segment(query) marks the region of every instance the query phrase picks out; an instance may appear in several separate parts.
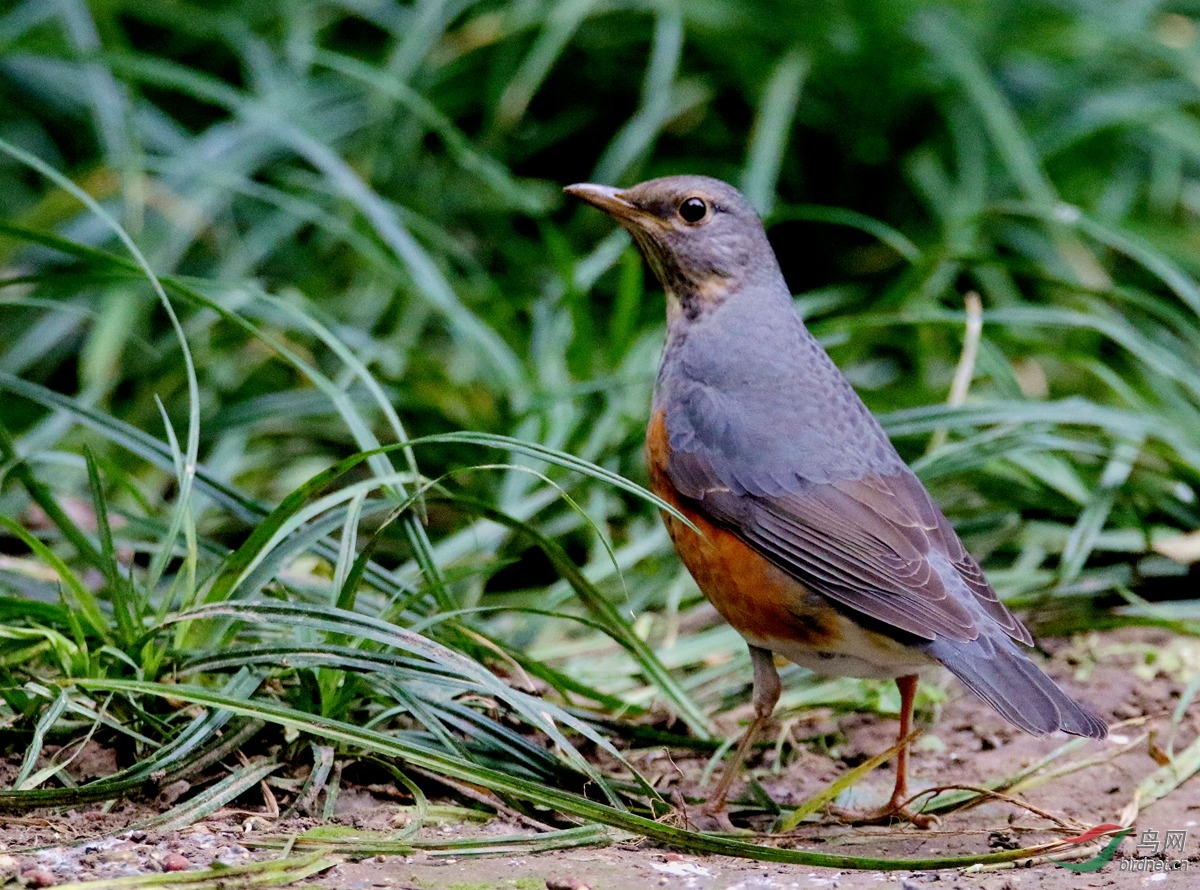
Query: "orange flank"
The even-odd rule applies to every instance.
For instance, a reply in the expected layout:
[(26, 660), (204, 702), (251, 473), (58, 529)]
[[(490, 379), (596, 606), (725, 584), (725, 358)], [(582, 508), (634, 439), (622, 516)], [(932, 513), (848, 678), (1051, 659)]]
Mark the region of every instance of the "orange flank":
[(651, 489), (689, 519), (702, 532), (701, 536), (674, 517), (664, 513), (665, 523), (677, 551), (702, 592), (729, 624), (750, 640), (766, 641), (782, 639), (809, 649), (827, 649), (839, 642), (841, 617), (830, 605), (808, 591), (806, 587), (771, 563), (732, 532), (711, 522), (699, 509), (681, 498), (667, 476), (669, 446), (663, 412), (656, 412), (649, 426), (646, 443)]

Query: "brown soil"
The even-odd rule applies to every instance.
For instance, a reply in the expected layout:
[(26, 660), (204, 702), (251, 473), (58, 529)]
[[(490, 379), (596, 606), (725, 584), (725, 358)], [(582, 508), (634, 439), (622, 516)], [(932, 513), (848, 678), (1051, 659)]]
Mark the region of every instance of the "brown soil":
[[(1200, 672), (1200, 642), (1153, 631), (1129, 630), (1056, 645), (1049, 671), (1115, 725), (1111, 741), (1090, 743), (1061, 762), (1095, 758), (1090, 767), (1022, 792), (1019, 798), (1041, 813), (999, 800), (946, 816), (939, 828), (924, 832), (908, 826), (849, 828), (824, 819), (771, 842), (796, 849), (895, 858), (981, 853), (1061, 838), (1069, 830), (1046, 818), (1050, 815), (1069, 827), (1119, 821), (1133, 803), (1137, 786), (1158, 768), (1166, 750), (1182, 751), (1200, 735), (1200, 708), (1190, 707), (1172, 733), (1171, 716), (1190, 677)], [(549, 885), (563, 890), (649, 888), (688, 890), (790, 890), (796, 888), (918, 887), (973, 888), (1195, 887), (1200, 872), (1200, 782), (1194, 776), (1159, 801), (1142, 804), (1135, 828), (1111, 863), (1093, 874), (1078, 874), (1053, 865), (928, 873), (847, 872), (710, 857), (684, 856), (644, 843), (514, 856), (472, 858), (427, 854), (343, 862), (310, 883), (329, 888), (420, 888), (424, 890), (534, 890)], [(152, 812), (145, 806), (124, 805), (112, 813), (88, 812), (6, 818), (0, 828), (0, 872), (35, 886), (210, 865), (215, 862), (231, 865), (276, 855), (255, 845), (256, 839), (302, 832), (312, 821), (283, 823), (257, 815), (250, 800), (246, 810), (231, 811), (180, 832), (123, 831)], [(978, 783), (1011, 774), (1055, 751), (1064, 739), (1031, 737), (1017, 731), (971, 697), (952, 691), (952, 698), (915, 748), (911, 767), (916, 786)], [(793, 738), (811, 736), (803, 721), (831, 723), (845, 739), (832, 756), (803, 746), (785, 746), (781, 763), (771, 747), (753, 766), (755, 776), (774, 800), (785, 807), (813, 795), (847, 767), (891, 745), (896, 722), (873, 715), (802, 715), (792, 729)], [(705, 760), (656, 751), (630, 752), (649, 777), (662, 771), (664, 792), (693, 793)], [(340, 822), (362, 829), (390, 830), (405, 822), (395, 804), (362, 791), (346, 794)], [(1188, 871), (1129, 872), (1130, 864), (1146, 865), (1145, 852), (1134, 849), (1146, 830), (1186, 832), (1183, 851), (1158, 858), (1187, 860)], [(500, 819), (484, 825), (432, 824), (422, 828), (425, 837), (508, 835), (531, 830)], [(856, 787), (856, 803), (864, 806), (887, 797), (891, 771), (882, 767)], [(111, 771), (96, 751), (98, 771)]]

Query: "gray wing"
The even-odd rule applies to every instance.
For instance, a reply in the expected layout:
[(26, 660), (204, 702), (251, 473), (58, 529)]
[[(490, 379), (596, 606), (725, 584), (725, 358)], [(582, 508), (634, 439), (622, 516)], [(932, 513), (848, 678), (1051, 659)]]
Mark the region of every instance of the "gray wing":
[(985, 615), (1016, 640), (1031, 644), (1029, 632), (1003, 605), (919, 480), (903, 463), (875, 424), (865, 430), (872, 440), (868, 449), (853, 441), (844, 443), (843, 451), (880, 454), (880, 438), (891, 456), (886, 461), (864, 459), (868, 472), (850, 479), (848, 473), (810, 472), (823, 482), (800, 475), (813, 456), (794, 461), (798, 471), (786, 472), (777, 456), (742, 442), (730, 432), (738, 411), (725, 412), (717, 430), (704, 423), (686, 423), (680, 436), (667, 425), (672, 444), (667, 473), (675, 487), (714, 519), (730, 529), (802, 583), (843, 606), (924, 639), (973, 640), (980, 634), (976, 619)]

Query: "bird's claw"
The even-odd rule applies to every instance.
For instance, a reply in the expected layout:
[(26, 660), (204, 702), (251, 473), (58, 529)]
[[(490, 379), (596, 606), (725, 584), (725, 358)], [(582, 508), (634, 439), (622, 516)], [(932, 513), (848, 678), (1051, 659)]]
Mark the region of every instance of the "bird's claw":
[(845, 823), (853, 825), (879, 825), (894, 822), (907, 822), (918, 828), (926, 830), (940, 826), (941, 822), (939, 817), (931, 813), (918, 812), (909, 807), (906, 800), (893, 798), (886, 804), (873, 810), (859, 811), (836, 807), (830, 809), (831, 815)]
[(701, 807), (700, 813), (705, 817), (714, 821), (718, 831), (729, 833), (738, 833), (738, 829), (733, 824), (730, 819), (728, 811), (723, 801), (714, 807), (709, 803)]

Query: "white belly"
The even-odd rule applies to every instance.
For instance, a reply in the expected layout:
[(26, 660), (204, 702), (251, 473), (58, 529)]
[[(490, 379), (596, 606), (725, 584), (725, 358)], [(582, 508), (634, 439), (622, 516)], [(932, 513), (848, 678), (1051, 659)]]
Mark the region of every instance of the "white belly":
[(822, 675), (878, 679), (891, 679), (920, 672), (936, 666), (937, 662), (922, 652), (868, 631), (845, 619), (840, 624), (841, 637), (824, 649), (813, 649), (788, 640), (767, 638), (746, 640), (751, 644), (772, 651), (801, 666)]

